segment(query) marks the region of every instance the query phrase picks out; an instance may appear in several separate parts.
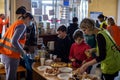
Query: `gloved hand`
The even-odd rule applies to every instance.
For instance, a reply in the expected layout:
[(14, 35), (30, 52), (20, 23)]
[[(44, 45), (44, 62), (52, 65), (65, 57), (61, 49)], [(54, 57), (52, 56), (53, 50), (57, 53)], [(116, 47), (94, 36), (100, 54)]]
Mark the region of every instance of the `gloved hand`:
[(27, 58), (26, 57), (26, 52), (24, 50), (22, 53), (21, 51), (21, 56), (19, 56), (23, 59)]

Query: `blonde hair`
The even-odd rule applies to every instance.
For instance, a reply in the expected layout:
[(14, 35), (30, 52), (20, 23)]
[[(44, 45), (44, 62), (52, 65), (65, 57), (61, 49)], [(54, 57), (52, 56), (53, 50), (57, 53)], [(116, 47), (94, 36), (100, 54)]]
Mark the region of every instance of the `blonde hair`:
[(95, 27), (95, 21), (94, 20), (89, 18), (86, 18), (82, 20), (80, 24), (80, 28), (86, 28), (84, 29), (88, 28), (89, 30), (93, 30)]

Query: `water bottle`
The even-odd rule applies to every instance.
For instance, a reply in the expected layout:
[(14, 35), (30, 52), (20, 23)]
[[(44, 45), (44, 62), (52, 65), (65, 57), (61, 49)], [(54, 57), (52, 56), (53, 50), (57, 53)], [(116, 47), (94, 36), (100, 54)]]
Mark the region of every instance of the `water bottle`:
[(45, 46), (43, 43), (40, 50), (40, 57), (45, 58), (45, 52), (46, 54)]

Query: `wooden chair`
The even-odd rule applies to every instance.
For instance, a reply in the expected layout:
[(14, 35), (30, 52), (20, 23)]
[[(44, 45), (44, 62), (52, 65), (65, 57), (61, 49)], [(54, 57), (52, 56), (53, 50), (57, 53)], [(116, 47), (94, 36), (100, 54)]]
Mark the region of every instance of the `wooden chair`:
[[(18, 66), (17, 73), (17, 80), (20, 80), (20, 74), (21, 72), (25, 72), (25, 79), (26, 77), (26, 72), (27, 72), (25, 68), (21, 66)], [(0, 75), (5, 75), (5, 68), (1, 68), (3, 69), (0, 69)], [(1, 79), (0, 78), (0, 80), (1, 80)]]

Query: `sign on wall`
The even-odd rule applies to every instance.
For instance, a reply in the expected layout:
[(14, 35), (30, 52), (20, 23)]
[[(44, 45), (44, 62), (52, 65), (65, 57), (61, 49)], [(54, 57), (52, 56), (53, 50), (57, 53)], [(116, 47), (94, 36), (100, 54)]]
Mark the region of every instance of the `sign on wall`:
[(99, 15), (104, 13), (102, 12), (90, 12), (90, 18), (95, 19), (93, 20), (97, 20)]
[(37, 2), (32, 2), (32, 8), (37, 8), (38, 7)]
[(34, 11), (34, 15), (42, 15), (42, 9), (40, 8), (35, 8)]
[(63, 0), (63, 5), (65, 6), (69, 6), (69, 0)]
[(48, 20), (48, 15), (44, 14), (46, 15), (43, 15), (43, 19), (44, 21)]

